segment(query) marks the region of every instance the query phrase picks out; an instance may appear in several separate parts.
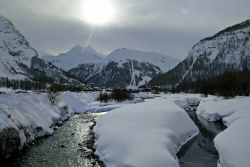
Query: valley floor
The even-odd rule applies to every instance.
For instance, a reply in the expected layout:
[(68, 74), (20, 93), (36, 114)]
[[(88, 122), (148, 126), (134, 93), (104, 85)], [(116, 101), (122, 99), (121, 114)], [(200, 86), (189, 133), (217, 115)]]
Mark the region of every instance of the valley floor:
[[(198, 129), (189, 117), (184, 109), (189, 105), (190, 99), (194, 100), (198, 99), (201, 101), (196, 113), (211, 121), (222, 120), (228, 128), (215, 138), (215, 145), (220, 155), (220, 162), (217, 166), (238, 166), (242, 167), (250, 165), (250, 159), (246, 156), (250, 155), (248, 140), (250, 135), (249, 130), (250, 126), (249, 97), (238, 97), (234, 99), (225, 100), (214, 96), (202, 97), (199, 95), (177, 94), (167, 95), (160, 95), (153, 99), (149, 99), (142, 103), (136, 103), (141, 101), (145, 98), (151, 98), (155, 96), (151, 94), (137, 94), (134, 101), (119, 103), (112, 102), (108, 103), (101, 103), (94, 101), (100, 92), (86, 93), (79, 93), (63, 92), (60, 96), (61, 100), (57, 106), (52, 106), (48, 98), (47, 94), (16, 94), (11, 92), (0, 95), (0, 122), (1, 156), (9, 156), (15, 149), (22, 149), (23, 145), (32, 140), (41, 136), (53, 134), (54, 129), (59, 128), (55, 125), (77, 113), (92, 112), (109, 112), (97, 119), (94, 129), (96, 140), (95, 146), (97, 154), (106, 166), (155, 166), (159, 167), (164, 166), (179, 166), (176, 154), (183, 145), (199, 133)], [(9, 138), (19, 144), (16, 146), (9, 142)], [(66, 104), (68, 107), (67, 111), (62, 110)], [(15, 135), (8, 133), (11, 128)]]

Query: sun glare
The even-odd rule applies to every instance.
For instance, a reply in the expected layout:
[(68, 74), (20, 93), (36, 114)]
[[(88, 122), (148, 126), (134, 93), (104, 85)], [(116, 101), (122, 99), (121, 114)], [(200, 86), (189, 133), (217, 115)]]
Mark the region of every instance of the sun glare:
[(101, 24), (105, 23), (110, 20), (113, 14), (114, 10), (112, 6), (109, 1), (110, 0), (85, 0), (84, 5), (84, 15), (87, 20), (88, 21), (93, 24)]

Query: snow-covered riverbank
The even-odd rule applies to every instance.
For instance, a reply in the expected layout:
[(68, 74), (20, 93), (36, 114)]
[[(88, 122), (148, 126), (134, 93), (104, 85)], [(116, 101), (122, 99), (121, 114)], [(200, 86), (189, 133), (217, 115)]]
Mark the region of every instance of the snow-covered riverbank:
[(224, 99), (212, 96), (202, 100), (200, 105), (196, 113), (211, 121), (222, 120), (223, 122), (228, 128), (217, 136), (214, 140), (215, 145), (220, 155), (220, 162), (217, 167), (245, 167), (249, 166), (250, 162), (249, 155), (250, 155), (249, 142), (248, 140), (250, 136), (250, 97), (237, 97), (234, 99)]
[[(91, 112), (112, 111), (104, 115), (97, 120), (97, 124), (94, 130), (96, 137), (96, 153), (107, 166), (158, 166), (179, 166), (176, 154), (180, 147), (198, 133), (198, 129), (190, 119), (184, 110), (188, 105), (188, 99), (197, 98), (202, 100), (196, 113), (211, 121), (222, 120), (228, 128), (215, 138), (215, 144), (220, 156), (220, 162), (217, 167), (239, 167), (244, 167), (250, 165), (250, 160), (248, 157), (250, 154), (248, 142), (250, 123), (250, 106), (250, 97), (238, 97), (234, 99), (225, 100), (214, 96), (204, 97), (197, 95), (176, 94), (172, 95), (159, 95), (155, 99), (145, 100), (145, 103), (133, 104), (140, 101), (144, 98), (154, 98), (153, 94), (136, 94), (136, 100), (122, 103), (111, 102), (107, 103), (101, 103), (94, 101), (100, 92), (88, 93), (81, 93), (63, 92), (60, 96), (61, 100), (57, 106), (52, 106), (47, 94), (34, 94), (30, 93), (20, 94), (16, 94), (12, 92), (0, 95), (0, 156), (8, 156), (14, 151), (22, 148), (24, 144), (40, 136), (49, 135), (53, 133), (53, 126), (59, 123), (77, 113)], [(66, 104), (68, 108), (66, 112), (63, 108)]]
[[(62, 93), (61, 100), (57, 106), (52, 106), (47, 94), (31, 94), (33, 93), (25, 94), (17, 94), (13, 92), (8, 92), (10, 93), (0, 95), (0, 138), (1, 142), (0, 147), (0, 152), (1, 156), (9, 156), (12, 152), (22, 148), (24, 144), (39, 137), (46, 135), (50, 135), (54, 132), (52, 126), (63, 121), (71, 116), (76, 113), (85, 112), (84, 108), (91, 102), (95, 100), (91, 95), (83, 93), (79, 94), (72, 93), (68, 92)], [(67, 105), (70, 106), (66, 109), (62, 107)], [(76, 105), (78, 110), (71, 106)]]
[[(17, 94), (10, 90), (4, 89), (7, 94), (0, 94), (0, 156), (7, 156), (11, 155), (13, 151), (22, 149), (25, 144), (33, 140), (38, 137), (46, 135), (52, 135), (54, 127), (58, 123), (62, 123), (66, 119), (77, 113), (92, 112), (96, 112), (109, 111), (115, 108), (118, 108), (140, 100), (140, 99), (149, 97), (154, 97), (154, 95), (140, 94), (136, 95), (135, 101), (120, 103), (118, 104), (114, 102), (105, 103), (95, 102), (96, 99), (100, 92), (87, 93), (81, 92), (82, 93), (62, 92), (60, 95), (60, 101), (57, 105), (53, 105), (52, 106), (47, 94), (43, 93), (41, 94), (27, 93), (23, 93)], [(67, 108), (63, 107), (67, 105)]]

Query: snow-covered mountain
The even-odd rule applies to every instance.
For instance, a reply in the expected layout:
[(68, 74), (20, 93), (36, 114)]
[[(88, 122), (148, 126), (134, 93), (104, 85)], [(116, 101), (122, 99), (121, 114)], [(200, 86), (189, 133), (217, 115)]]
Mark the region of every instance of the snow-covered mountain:
[(194, 81), (199, 77), (202, 78), (208, 78), (216, 76), (222, 73), (226, 70), (241, 70), (250, 68), (250, 19), (241, 23), (227, 28), (219, 32), (213, 36), (203, 39), (195, 45), (193, 47), (189, 53), (187, 58), (181, 62), (172, 70), (150, 81), (151, 85), (166, 85), (164, 84), (172, 85), (177, 84), (185, 79), (185, 80)]
[(139, 62), (147, 62), (152, 64), (160, 68), (162, 70), (160, 71), (166, 72), (172, 68), (180, 62), (180, 61), (174, 58), (162, 55), (157, 53), (149, 52), (144, 52), (136, 50), (127, 49), (125, 48), (121, 48), (123, 49), (118, 49), (114, 51), (105, 58), (109, 61), (119, 62), (119, 63), (121, 66), (123, 62), (130, 60), (135, 60)]
[(37, 51), (30, 46), (28, 42), (18, 29), (7, 19), (0, 15), (0, 77), (7, 77), (10, 79), (23, 79), (27, 78), (38, 81), (42, 78), (51, 78), (57, 81), (62, 81), (64, 80), (69, 82), (70, 80), (76, 82), (78, 81), (73, 80), (66, 76), (67, 75), (52, 64), (45, 61), (39, 58)]
[(151, 79), (156, 76), (165, 72), (173, 67), (178, 64), (179, 60), (173, 58), (150, 52), (145, 52), (133, 50), (122, 48), (123, 49), (118, 49), (114, 51), (106, 57), (98, 60), (87, 63), (80, 64), (75, 68), (69, 70), (70, 73), (78, 77), (87, 82), (93, 82), (96, 86), (115, 87), (119, 87), (123, 86), (128, 87), (137, 87), (140, 85), (144, 84)]
[(63, 70), (67, 71), (75, 67), (80, 64), (102, 59), (103, 57), (102, 55), (98, 53), (95, 49), (89, 46), (87, 47), (83, 47), (79, 45), (74, 47), (69, 51), (70, 52), (59, 54), (58, 56), (44, 55), (42, 57), (44, 60), (49, 61), (59, 68), (63, 69)]
[(20, 62), (28, 67), (32, 66), (31, 65), (31, 58), (38, 55), (36, 51), (31, 47), (30, 47), (28, 42), (20, 32), (19, 30), (15, 28), (11, 22), (7, 19), (1, 16), (0, 17), (0, 76), (4, 77), (15, 78), (24, 78), (24, 73), (25, 73), (24, 69), (20, 66)]

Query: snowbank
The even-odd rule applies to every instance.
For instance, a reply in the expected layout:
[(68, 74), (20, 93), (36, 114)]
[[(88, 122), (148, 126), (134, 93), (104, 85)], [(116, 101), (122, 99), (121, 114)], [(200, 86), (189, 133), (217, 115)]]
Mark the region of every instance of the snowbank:
[[(53, 107), (51, 107), (50, 102), (46, 95), (42, 94), (41, 95), (29, 94), (29, 95), (10, 93), (0, 95), (0, 127), (1, 137), (1, 150), (0, 148), (1, 155), (7, 156), (11, 154), (11, 152), (17, 149), (17, 148), (21, 149), (25, 143), (35, 139), (35, 137), (42, 136), (48, 134), (52, 134), (53, 130), (49, 128), (52, 124), (54, 124), (58, 121), (60, 121), (61, 115), (59, 110)], [(8, 133), (8, 131), (12, 133), (19, 133), (11, 140), (15, 140), (17, 142), (9, 143), (8, 142), (10, 139), (11, 134)], [(7, 148), (13, 144), (19, 147), (14, 147), (12, 151)]]
[[(61, 94), (61, 100), (57, 106), (52, 106), (47, 94), (34, 94), (30, 93), (20, 94), (16, 94), (11, 92), (9, 93), (0, 95), (0, 156), (8, 156), (14, 151), (18, 149), (22, 149), (23, 145), (28, 142), (38, 137), (52, 134), (54, 130), (50, 127), (57, 123), (62, 121), (75, 113), (81, 113), (85, 111), (87, 104), (94, 101), (93, 97), (85, 93), (77, 93), (65, 92)], [(67, 106), (69, 107), (65, 110), (62, 106)]]
[(73, 110), (73, 112), (72, 114), (78, 113), (82, 113), (86, 112), (86, 108), (88, 107), (88, 104), (94, 101), (95, 101), (96, 97), (95, 98), (96, 94), (91, 93), (87, 93), (89, 94), (83, 92), (81, 93), (74, 93), (67, 91), (69, 92), (65, 92), (61, 93), (60, 97), (63, 102), (66, 103), (69, 108)]
[(250, 159), (249, 157), (250, 153), (249, 144), (250, 130), (249, 132), (250, 126), (250, 116), (248, 116), (248, 117), (236, 120), (229, 126), (230, 127), (218, 135), (216, 137), (214, 140), (215, 146), (219, 153), (220, 157), (220, 162), (218, 166), (227, 167), (248, 167), (250, 163)]
[[(182, 109), (175, 103), (176, 99), (165, 97), (163, 98), (156, 98), (152, 100), (146, 100), (146, 102), (137, 104), (133, 104), (113, 110), (99, 118), (95, 127), (94, 131), (96, 138), (95, 146), (97, 154), (105, 164), (108, 167), (126, 166), (132, 167), (136, 166), (151, 167), (155, 166), (160, 167), (170, 166), (172, 167), (179, 166), (176, 154), (182, 145), (198, 134), (198, 129), (183, 109)], [(177, 104), (180, 104), (180, 98)]]
[(250, 114), (249, 110), (250, 106), (250, 97), (237, 97), (234, 99), (229, 99), (225, 100), (221, 98), (217, 98), (210, 95), (210, 98), (202, 100), (198, 109), (196, 113), (211, 121), (222, 120), (223, 122), (228, 128), (217, 136), (214, 140), (215, 145), (220, 155), (220, 162), (218, 166), (226, 167), (230, 166), (231, 167), (245, 167), (249, 166), (250, 162), (249, 155), (250, 155), (249, 142), (248, 140), (250, 136)]
[[(219, 98), (212, 96), (208, 97), (210, 98), (205, 98), (203, 101), (202, 99), (200, 105), (197, 109), (197, 114), (200, 115), (210, 121), (216, 121), (220, 120), (233, 114), (234, 113), (239, 115), (238, 110), (239, 112), (242, 108), (244, 110), (245, 107), (249, 106), (247, 102), (248, 100), (249, 102), (249, 98), (243, 97), (237, 97), (234, 99), (227, 99)], [(224, 122), (226, 126), (229, 126), (230, 124), (233, 120), (227, 120), (230, 122)], [(223, 121), (227, 121), (224, 119), (223, 119)]]

